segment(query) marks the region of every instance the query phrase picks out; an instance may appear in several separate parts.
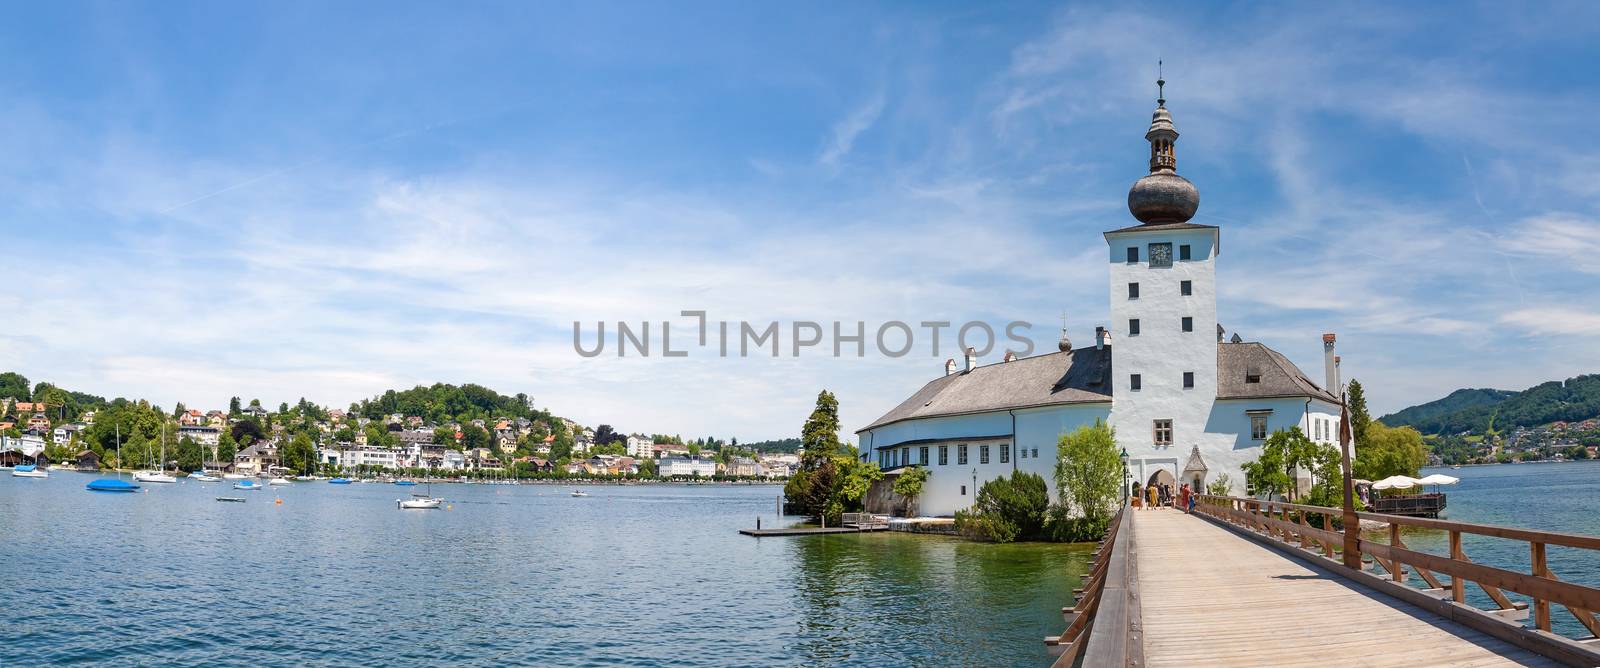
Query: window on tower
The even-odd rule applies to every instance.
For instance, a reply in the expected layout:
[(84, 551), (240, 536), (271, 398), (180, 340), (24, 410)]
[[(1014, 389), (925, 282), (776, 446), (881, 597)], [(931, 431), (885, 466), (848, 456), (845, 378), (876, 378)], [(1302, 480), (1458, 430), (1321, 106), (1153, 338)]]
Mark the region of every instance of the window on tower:
[(1129, 264), (1138, 262), (1138, 251), (1137, 247), (1128, 247), (1126, 253), (1126, 260)]
[(1139, 319), (1129, 319), (1129, 336), (1136, 336), (1140, 334), (1140, 323)]
[(1180, 291), (1182, 296), (1192, 296), (1192, 281), (1188, 280), (1183, 280), (1180, 284)]
[(1186, 389), (1190, 389), (1194, 388), (1194, 372), (1183, 372), (1183, 387)]
[(1128, 299), (1139, 299), (1139, 284), (1136, 282), (1130, 282), (1128, 285)]
[(1187, 261), (1191, 260), (1191, 246), (1186, 244), (1184, 245), (1180, 245), (1179, 250), (1179, 260), (1183, 261)]
[(957, 465), (966, 465), (968, 462), (968, 446), (964, 444), (957, 446)]
[(1183, 332), (1193, 332), (1193, 318), (1185, 316), (1181, 320), (1181, 328)]
[(1130, 389), (1134, 391), (1142, 390), (1142, 378), (1140, 374), (1130, 374)]
[(1171, 446), (1173, 439), (1173, 421), (1170, 419), (1157, 419), (1153, 421), (1153, 444), (1157, 446)]

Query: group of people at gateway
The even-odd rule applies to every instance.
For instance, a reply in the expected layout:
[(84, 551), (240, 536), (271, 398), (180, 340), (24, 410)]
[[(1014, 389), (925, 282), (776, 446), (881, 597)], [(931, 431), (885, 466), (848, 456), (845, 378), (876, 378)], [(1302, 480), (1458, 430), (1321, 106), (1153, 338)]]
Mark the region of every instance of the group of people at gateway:
[(1132, 497), (1134, 506), (1149, 510), (1163, 506), (1171, 506), (1185, 510), (1192, 510), (1197, 496), (1187, 483), (1181, 484), (1175, 492), (1170, 484), (1156, 482), (1142, 487), (1136, 481), (1133, 485)]

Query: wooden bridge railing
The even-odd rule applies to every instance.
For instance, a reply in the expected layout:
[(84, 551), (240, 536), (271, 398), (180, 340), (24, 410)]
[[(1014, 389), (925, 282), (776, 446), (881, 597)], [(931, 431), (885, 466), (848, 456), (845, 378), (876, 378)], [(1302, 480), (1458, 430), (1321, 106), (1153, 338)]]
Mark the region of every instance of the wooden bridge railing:
[[(1486, 611), (1512, 624), (1527, 617), (1528, 603), (1510, 600), (1505, 591), (1527, 596), (1533, 603), (1533, 626), (1537, 630), (1551, 635), (1551, 605), (1563, 606), (1591, 635), (1576, 641), (1591, 646), (1600, 645), (1600, 624), (1594, 611), (1600, 608), (1600, 589), (1560, 580), (1550, 568), (1546, 557), (1549, 545), (1600, 551), (1600, 537), (1495, 526), (1429, 518), (1358, 512), (1357, 519), (1386, 524), (1387, 541), (1371, 540), (1364, 535), (1356, 543), (1360, 555), (1371, 558), (1396, 583), (1405, 585), (1407, 568), (1429, 586), (1422, 593), (1466, 606), (1465, 585), (1470, 583), (1481, 589), (1498, 608)], [(1246, 528), (1286, 544), (1318, 553), (1331, 560), (1344, 551), (1343, 509), (1232, 497), (1199, 495), (1195, 511)], [(1468, 534), (1524, 542), (1530, 554), (1531, 573), (1524, 573), (1470, 561), (1462, 547), (1462, 536)], [(1403, 525), (1448, 531), (1450, 556), (1441, 556), (1409, 549), (1400, 537)]]
[(1071, 668), (1081, 655), (1085, 666), (1142, 665), (1142, 640), (1139, 636), (1136, 565), (1131, 531), (1131, 517), (1125, 509), (1112, 518), (1104, 538), (1097, 544), (1088, 573), (1081, 575), (1084, 587), (1074, 590), (1075, 606), (1061, 609), (1068, 628), (1059, 636), (1046, 637), (1044, 641), (1051, 654), (1057, 656), (1052, 668)]

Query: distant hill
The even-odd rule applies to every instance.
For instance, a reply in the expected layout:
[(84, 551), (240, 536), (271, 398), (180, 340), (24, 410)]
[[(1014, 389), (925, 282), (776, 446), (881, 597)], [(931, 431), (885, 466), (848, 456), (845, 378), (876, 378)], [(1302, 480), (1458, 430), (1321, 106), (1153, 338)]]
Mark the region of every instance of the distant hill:
[(1437, 429), (1424, 429), (1424, 425), (1439, 425), (1442, 418), (1467, 409), (1497, 405), (1517, 395), (1516, 391), (1482, 388), (1484, 389), (1459, 389), (1440, 399), (1407, 408), (1392, 414), (1381, 417), (1379, 420), (1390, 426), (1410, 425), (1430, 434)]
[(1378, 419), (1390, 426), (1410, 425), (1425, 433), (1485, 432), (1491, 425), (1498, 430), (1519, 426), (1531, 427), (1556, 421), (1577, 421), (1600, 416), (1600, 375), (1584, 375), (1561, 381), (1550, 381), (1519, 392), (1490, 389), (1460, 389), (1438, 400), (1407, 408)]
[(787, 439), (773, 440), (745, 443), (741, 443), (740, 447), (747, 448), (759, 452), (772, 452), (797, 453), (801, 446), (801, 441), (797, 438), (791, 438)]

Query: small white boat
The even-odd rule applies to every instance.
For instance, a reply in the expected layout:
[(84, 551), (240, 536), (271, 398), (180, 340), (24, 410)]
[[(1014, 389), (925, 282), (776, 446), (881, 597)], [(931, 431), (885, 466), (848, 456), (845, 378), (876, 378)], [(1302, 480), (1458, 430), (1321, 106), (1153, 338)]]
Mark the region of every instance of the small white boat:
[(264, 486), (251, 480), (246, 479), (238, 482), (233, 485), (234, 489), (239, 490), (258, 491)]
[(228, 480), (244, 480), (252, 477), (247, 475), (238, 473), (225, 473), (221, 478)]
[(163, 472), (147, 471), (137, 471), (133, 475), (135, 481), (147, 483), (176, 483), (176, 478)]
[(401, 509), (439, 509), (444, 500), (440, 498), (415, 498), (407, 500), (397, 500), (398, 507)]
[(570, 493), (572, 497), (586, 497), (590, 496), (587, 492), (580, 490), (574, 490)]
[(219, 480), (219, 478), (208, 474), (202, 471), (197, 471), (189, 474), (188, 479), (197, 482), (215, 482)]
[(12, 476), (23, 478), (48, 478), (49, 474), (46, 470), (38, 469), (36, 465), (20, 465), (12, 468)]
[(275, 486), (285, 486), (294, 484), (291, 480), (280, 477), (276, 477), (269, 480), (269, 484)]

